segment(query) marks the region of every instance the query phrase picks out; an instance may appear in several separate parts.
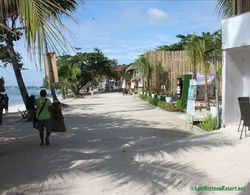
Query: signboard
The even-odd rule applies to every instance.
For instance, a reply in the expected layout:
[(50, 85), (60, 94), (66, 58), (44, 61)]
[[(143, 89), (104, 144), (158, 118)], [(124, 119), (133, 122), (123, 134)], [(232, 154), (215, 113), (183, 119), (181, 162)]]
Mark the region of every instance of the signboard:
[(190, 82), (190, 84), (188, 90), (188, 94), (187, 109), (186, 113), (187, 115), (186, 120), (188, 124), (193, 124), (193, 120), (195, 113), (195, 105), (197, 90), (197, 81), (195, 79), (191, 79)]
[[(56, 62), (56, 57), (55, 53), (49, 53), (43, 57), (45, 57), (44, 63), (45, 61), (45, 76), (46, 80), (49, 84), (50, 81), (49, 76), (50, 75), (49, 72), (51, 68), (51, 74), (52, 78), (51, 79), (53, 83), (58, 83), (59, 81)], [(50, 60), (50, 63), (47, 62), (47, 60)], [(51, 64), (51, 67), (49, 67), (49, 64)]]

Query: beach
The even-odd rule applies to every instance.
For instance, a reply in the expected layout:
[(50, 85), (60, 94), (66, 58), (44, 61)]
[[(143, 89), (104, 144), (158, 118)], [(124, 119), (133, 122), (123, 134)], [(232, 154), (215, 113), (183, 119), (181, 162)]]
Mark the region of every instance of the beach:
[[(20, 115), (10, 112), (6, 117), (3, 124), (0, 128), (0, 171), (1, 175), (0, 186), (0, 193), (5, 194), (84, 194), (88, 195), (95, 194), (121, 194), (126, 195), (135, 194), (139, 195), (152, 194), (198, 194), (190, 188), (194, 186), (215, 186), (248, 187), (250, 171), (249, 167), (250, 161), (250, 156), (246, 154), (249, 147), (249, 138), (239, 140), (239, 136), (234, 126), (229, 127), (223, 130), (209, 133), (190, 129), (186, 126), (184, 113), (173, 113), (164, 111), (143, 101), (136, 96), (124, 96), (118, 93), (105, 93), (76, 99), (72, 98), (63, 102), (68, 105), (63, 109), (67, 133), (52, 133), (50, 146), (39, 146), (38, 131), (32, 128), (32, 124), (21, 120)], [(216, 191), (212, 194), (227, 194), (230, 192)], [(238, 194), (242, 191), (234, 191), (229, 194)], [(246, 188), (246, 194), (249, 194), (250, 189)], [(18, 107), (12, 107), (13, 112)]]

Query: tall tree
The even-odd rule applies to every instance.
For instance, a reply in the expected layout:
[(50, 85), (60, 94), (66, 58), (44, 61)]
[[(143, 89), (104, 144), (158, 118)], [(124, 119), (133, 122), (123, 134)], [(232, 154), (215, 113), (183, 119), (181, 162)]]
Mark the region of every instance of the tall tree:
[(195, 79), (196, 79), (197, 70), (197, 66), (198, 50), (197, 51), (198, 43), (198, 38), (194, 33), (191, 37), (189, 42), (187, 42), (186, 46), (185, 44), (185, 49), (186, 49), (189, 60), (192, 66), (192, 78)]
[(186, 45), (190, 40), (192, 36), (191, 34), (184, 35), (180, 34), (176, 36), (179, 39), (181, 40), (179, 42), (168, 45), (166, 45), (158, 46), (156, 50), (159, 51), (180, 51), (185, 50), (185, 47)]
[(198, 43), (197, 47), (198, 51), (198, 57), (199, 61), (201, 64), (203, 69), (205, 82), (205, 99), (207, 103), (207, 109), (210, 109), (210, 104), (208, 86), (208, 81), (207, 83), (208, 78), (208, 74), (210, 71), (210, 65), (212, 57), (211, 51), (210, 53), (208, 53), (206, 52), (212, 49), (212, 37), (210, 33), (203, 33), (202, 36), (198, 37)]
[(92, 52), (86, 53), (81, 53), (79, 52), (74, 55), (70, 56), (71, 55), (60, 56), (57, 61), (59, 69), (59, 78), (65, 80), (71, 81), (70, 84), (70, 88), (75, 95), (77, 95), (81, 89), (85, 86), (89, 84), (94, 85), (99, 81), (102, 75), (106, 75), (110, 78), (117, 78), (117, 74), (114, 69), (117, 64), (116, 60), (109, 59), (98, 49), (96, 49)]
[(145, 56), (141, 55), (136, 61), (136, 63), (138, 67), (139, 71), (142, 76), (143, 82), (143, 92), (145, 89), (145, 78), (147, 81), (147, 87), (148, 89), (150, 85), (150, 81), (152, 76), (153, 68), (150, 64), (148, 60)]
[(164, 70), (162, 66), (162, 62), (158, 62), (157, 66), (156, 67), (156, 86), (158, 91), (162, 90), (161, 89), (161, 87), (163, 83)]
[(81, 73), (81, 69), (75, 64), (70, 61), (71, 56), (69, 55), (59, 56), (57, 63), (58, 69), (58, 75), (60, 79), (59, 84), (59, 85), (61, 89), (63, 99), (67, 98), (68, 96), (68, 89), (74, 89), (76, 88), (75, 85), (78, 81), (77, 76), (78, 75)]
[(27, 45), (30, 51), (34, 52), (33, 55), (37, 51), (40, 61), (43, 55), (44, 43), (48, 43), (51, 48), (56, 49), (58, 45), (63, 47), (63, 35), (59, 26), (64, 27), (58, 14), (65, 13), (69, 15), (69, 11), (75, 8), (77, 4), (75, 0), (66, 0), (62, 1), (58, 0), (31, 0), (27, 1), (21, 0), (0, 0), (0, 26), (5, 39), (8, 54), (11, 60), (17, 81), (23, 100), (26, 105), (27, 102), (28, 94), (24, 83), (22, 77), (19, 64), (17, 58), (17, 54), (15, 50), (14, 51), (13, 36), (18, 37), (14, 30), (16, 26), (20, 25), (26, 38)]

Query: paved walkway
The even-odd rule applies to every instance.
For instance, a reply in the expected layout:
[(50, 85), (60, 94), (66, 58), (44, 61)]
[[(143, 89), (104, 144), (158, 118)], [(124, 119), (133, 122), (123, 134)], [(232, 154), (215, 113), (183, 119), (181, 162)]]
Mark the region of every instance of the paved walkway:
[[(38, 132), (32, 128), (30, 123), (20, 121), (15, 114), (10, 114), (0, 129), (0, 191), (4, 194), (80, 194), (88, 195), (107, 194), (139, 194), (200, 194), (189, 189), (193, 186), (248, 186), (250, 179), (250, 157), (248, 153), (250, 144), (250, 138), (239, 140), (238, 135), (234, 128), (210, 133), (202, 133), (198, 131), (189, 129), (185, 124), (185, 115), (180, 113), (169, 113), (150, 105), (134, 96), (125, 96), (115, 93), (110, 94), (102, 94), (80, 99), (71, 99), (66, 102), (70, 105), (64, 111), (68, 133), (58, 133), (51, 135), (51, 146), (39, 146)], [(250, 194), (250, 192), (234, 192), (229, 194)], [(227, 194), (230, 192), (216, 192), (220, 194)]]

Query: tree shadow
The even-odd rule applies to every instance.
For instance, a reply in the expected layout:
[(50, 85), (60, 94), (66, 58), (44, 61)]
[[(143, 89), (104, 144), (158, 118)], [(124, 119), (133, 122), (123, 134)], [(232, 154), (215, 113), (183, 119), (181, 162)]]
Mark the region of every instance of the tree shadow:
[[(225, 137), (218, 137), (218, 135), (209, 134), (195, 135), (181, 130), (179, 126), (169, 123), (166, 129), (151, 128), (152, 123), (133, 119), (123, 119), (109, 115), (73, 113), (65, 115), (65, 121), (68, 131), (66, 134), (58, 133), (52, 135), (51, 139), (52, 145), (48, 147), (40, 147), (38, 144), (38, 136), (36, 131), (31, 129), (31, 124), (23, 122), (5, 124), (9, 132), (1, 133), (0, 150), (0, 159), (1, 163), (0, 170), (2, 178), (9, 178), (4, 180), (0, 180), (0, 189), (4, 191), (8, 190), (14, 192), (19, 192), (25, 189), (27, 191), (38, 192), (42, 189), (41, 185), (33, 185), (33, 183), (43, 183), (45, 179), (55, 177), (61, 178), (62, 182), (58, 183), (46, 184), (48, 189), (52, 184), (54, 189), (66, 190), (71, 187), (67, 185), (67, 176), (74, 175), (74, 178), (84, 178), (85, 174), (94, 175), (102, 180), (111, 182), (114, 188), (119, 188), (123, 186), (130, 185), (135, 189), (146, 188), (149, 194), (162, 193), (172, 188), (181, 189), (188, 187), (195, 184), (209, 183), (211, 180), (206, 172), (195, 168), (192, 164), (184, 163), (169, 157), (173, 155), (181, 155), (185, 152), (203, 148), (210, 149), (214, 147), (233, 146), (233, 142)], [(12, 137), (16, 138), (10, 141), (5, 140)], [(9, 118), (10, 121), (15, 119)]]

